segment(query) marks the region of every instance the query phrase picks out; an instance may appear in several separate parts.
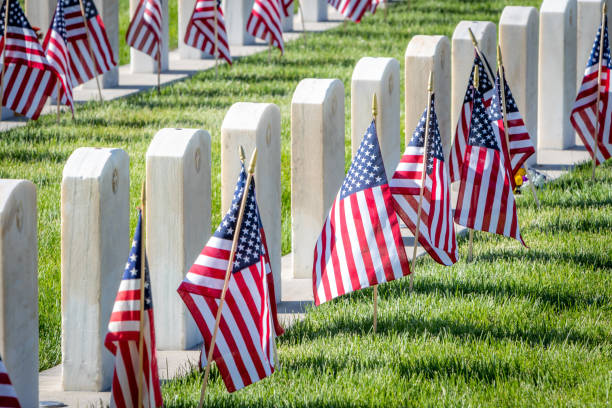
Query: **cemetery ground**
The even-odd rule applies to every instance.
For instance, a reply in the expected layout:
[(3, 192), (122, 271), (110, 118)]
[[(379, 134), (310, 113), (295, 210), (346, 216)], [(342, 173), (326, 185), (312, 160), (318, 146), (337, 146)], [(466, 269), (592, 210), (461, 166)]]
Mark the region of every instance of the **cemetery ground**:
[[(208, 401), (213, 406), (271, 406), (474, 405), (609, 405), (612, 388), (612, 241), (612, 165), (609, 161), (598, 169), (596, 182), (590, 182), (590, 166), (584, 166), (539, 190), (542, 207), (539, 211), (528, 193), (518, 199), (518, 213), (528, 250), (513, 240), (484, 233), (475, 233), (474, 262), (466, 264), (467, 238), (459, 238), (461, 260), (451, 268), (440, 267), (428, 258), (417, 261), (414, 293), (409, 295), (407, 279), (380, 286), (378, 334), (372, 335), (372, 290), (365, 290), (309, 310), (305, 320), (292, 327), (278, 342), (281, 368), (270, 378), (232, 395), (227, 394), (216, 369), (212, 373)], [(307, 46), (300, 40), (288, 44), (282, 59), (275, 50), (270, 64), (266, 52), (236, 61), (233, 67), (221, 66), (217, 80), (213, 71), (202, 72), (193, 78), (162, 89), (161, 96), (152, 91), (109, 102), (78, 105), (74, 122), (66, 112), (57, 126), (53, 114), (4, 133), (0, 141), (0, 178), (28, 178), (38, 187), (40, 370), (60, 363), (60, 185), (63, 167), (70, 154), (80, 146), (120, 147), (130, 155), (131, 204), (137, 207), (145, 169), (145, 152), (154, 134), (163, 127), (186, 127), (207, 129), (212, 135), (212, 226), (220, 222), (220, 125), (229, 106), (240, 101), (276, 103), (281, 108), (282, 200), (283, 253), (290, 253), (290, 102), (294, 89), (302, 78), (339, 78), (344, 84), (346, 95), (346, 167), (350, 162), (350, 77), (355, 64), (362, 56), (389, 56), (403, 62), (405, 48), (413, 34), (443, 34), (450, 37), (459, 20), (489, 20), (497, 23), (504, 5), (539, 5), (539, 0), (449, 1), (412, 0), (393, 4), (385, 23), (382, 11), (360, 23), (309, 36)], [(193, 406), (198, 397), (202, 374), (191, 372), (186, 377), (163, 384), (165, 404), (170, 407)], [(123, 31), (127, 27), (125, 11), (121, 13)], [(133, 212), (131, 231), (137, 218)]]

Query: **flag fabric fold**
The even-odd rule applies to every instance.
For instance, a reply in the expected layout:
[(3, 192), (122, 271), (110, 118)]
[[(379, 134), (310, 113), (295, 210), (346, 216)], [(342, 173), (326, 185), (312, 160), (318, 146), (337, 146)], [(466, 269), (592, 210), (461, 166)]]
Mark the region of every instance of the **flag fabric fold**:
[(474, 88), (472, 94), (471, 101), (467, 101), (472, 107), (470, 120), (466, 130), (469, 135), (462, 164), (459, 194), (454, 215), (454, 219), (456, 223), (475, 230), (485, 231), (514, 238), (525, 245), (520, 233), (518, 219), (509, 168), (505, 163), (504, 156), (501, 149), (501, 141), (493, 130), (492, 122), (496, 121), (485, 106), (484, 98), (479, 89)]
[(11, 382), (9, 375), (1, 357), (0, 358), (0, 407), (13, 408), (21, 408), (16, 392)]
[(284, 7), (280, 0), (255, 0), (253, 6), (252, 10), (247, 22), (247, 32), (256, 37), (261, 39), (275, 47), (279, 48), (281, 54), (284, 53), (284, 43), (282, 33), (282, 27), (281, 12), (285, 13)]
[(192, 15), (186, 30), (184, 41), (185, 43), (210, 55), (214, 56), (215, 52), (215, 13), (217, 17), (217, 46), (218, 56), (227, 61), (231, 66), (232, 60), (229, 48), (229, 44), (220, 0), (198, 0), (195, 5)]
[[(599, 27), (576, 99), (570, 117), (570, 121), (583, 142), (585, 147), (598, 165), (611, 157), (612, 153), (612, 106), (610, 76), (612, 66), (609, 43), (607, 23), (607, 17), (604, 17), (603, 27)], [(600, 105), (598, 112), (596, 112), (598, 80), (598, 71), (601, 62), (601, 82), (599, 87)], [(595, 134), (597, 125), (599, 121), (599, 132), (597, 136), (597, 155), (595, 158)], [(604, 30), (603, 45), (603, 55), (600, 55), (601, 35), (602, 28)]]
[[(105, 341), (105, 346), (115, 357), (115, 365), (112, 383), (110, 407), (138, 408), (138, 403), (139, 347), (141, 292), (141, 238), (142, 213), (139, 212), (138, 223), (134, 234), (134, 238), (111, 315), (108, 327), (108, 331)], [(158, 407), (163, 406), (157, 363), (152, 298), (148, 265), (145, 258), (144, 318), (143, 345), (143, 408)]]
[(436, 262), (445, 265), (453, 265), (458, 259), (456, 236), (454, 227), (450, 188), (450, 179), (445, 161), (435, 108), (435, 95), (432, 95), (430, 108), (429, 131), (427, 146), (427, 152), (425, 152), (425, 133), (427, 117), (427, 108), (424, 112), (390, 182), (390, 188), (393, 199), (393, 205), (398, 215), (415, 236), (420, 195), (422, 185), (423, 165), (425, 159), (427, 164), (425, 174), (421, 214), (421, 220), (419, 226), (419, 242)]
[[(230, 261), (232, 266), (218, 332), (213, 352), (213, 356), (228, 391), (233, 392), (265, 378), (274, 372), (275, 337), (284, 333), (276, 315), (276, 302), (273, 290), (274, 282), (270, 266), (263, 228), (256, 201), (254, 179), (250, 185), (247, 193), (245, 190), (247, 175), (243, 165), (236, 187), (232, 203), (221, 223), (200, 254), (179, 287), (178, 292), (194, 319), (204, 339), (204, 347), (202, 351), (202, 364), (206, 364), (206, 359), (211, 346), (216, 317), (225, 280), (226, 271)], [(247, 200), (241, 226), (237, 225), (242, 198), (245, 192)], [(229, 260), (235, 232), (240, 229), (234, 260)]]
[(392, 205), (392, 196), (387, 180), (374, 120), (365, 133), (356, 155), (353, 159), (348, 173), (325, 221), (321, 233), (314, 250), (313, 273), (313, 292), (316, 305), (357, 290), (398, 279), (410, 273), (409, 265), (403, 244), (398, 221)]
[(126, 41), (128, 45), (148, 55), (154, 59), (158, 59), (159, 55), (159, 50), (162, 39), (162, 24), (163, 18), (162, 13), (161, 0), (140, 0), (126, 32)]
[[(3, 92), (2, 105), (31, 119), (37, 119), (41, 112), (47, 99), (54, 91), (58, 75), (53, 66), (49, 63), (34, 31), (22, 10), (18, 0), (3, 1), (0, 11), (0, 50), (6, 48), (5, 56), (4, 65)], [(7, 1), (9, 6), (8, 28), (4, 27)]]
[(379, 0), (327, 0), (329, 4), (333, 7), (346, 18), (350, 19), (354, 22), (359, 23), (366, 12), (370, 11), (374, 13), (379, 2)]
[(492, 81), (489, 77), (485, 64), (489, 65), (487, 61), (482, 61), (477, 52), (475, 52), (475, 57), (464, 99), (460, 112), (456, 128), (454, 140), (450, 154), (449, 167), (449, 171), (451, 182), (459, 181), (469, 133), (469, 124), (471, 116), (472, 106), (473, 101), (472, 96), (474, 87), (473, 84), (475, 68), (479, 70), (479, 92), (484, 98), (485, 107), (489, 107), (494, 94), (494, 87)]

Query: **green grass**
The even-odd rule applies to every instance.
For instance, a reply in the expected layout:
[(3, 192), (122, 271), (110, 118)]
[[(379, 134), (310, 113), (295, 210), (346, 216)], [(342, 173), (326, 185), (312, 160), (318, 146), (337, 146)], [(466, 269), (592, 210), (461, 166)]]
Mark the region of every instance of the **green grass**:
[[(539, 191), (542, 208), (538, 210), (529, 192), (517, 200), (523, 235), (530, 248), (523, 248), (517, 241), (481, 232), (474, 234), (474, 262), (466, 263), (467, 238), (459, 238), (461, 260), (451, 268), (438, 265), (429, 258), (423, 258), (416, 263), (414, 293), (410, 294), (407, 278), (380, 286), (378, 334), (372, 334), (372, 290), (367, 289), (309, 310), (305, 320), (297, 324), (277, 341), (282, 368), (269, 378), (233, 394), (228, 394), (216, 369), (211, 372), (206, 407), (296, 407), (517, 406), (610, 406), (612, 387), (612, 241), (612, 162), (608, 161), (598, 172), (598, 181), (590, 182), (590, 165), (581, 167)], [(188, 407), (197, 404), (202, 375), (194, 370), (183, 378), (163, 384), (165, 407)]]
[[(504, 403), (511, 405), (549, 405), (607, 404), (611, 384), (610, 343), (610, 291), (611, 171), (608, 163), (595, 184), (588, 183), (584, 169), (544, 189), (542, 212), (536, 211), (527, 195), (519, 201), (519, 212), (529, 250), (520, 248), (515, 241), (476, 233), (475, 247), (477, 261), (469, 265), (462, 262), (451, 268), (441, 268), (426, 260), (417, 264), (416, 295), (408, 297), (405, 280), (381, 287), (380, 336), (370, 336), (370, 293), (365, 291), (312, 310), (306, 321), (293, 328), (279, 341), (283, 369), (272, 378), (229, 397), (221, 389), (218, 377), (213, 375), (212, 400), (216, 405), (355, 406), (375, 405), (387, 398), (392, 404), (473, 405)], [(350, 80), (354, 64), (363, 56), (395, 57), (403, 65), (405, 47), (415, 34), (443, 34), (450, 37), (460, 19), (497, 21), (504, 5), (540, 5), (538, 0), (458, 0), (440, 1), (412, 0), (393, 5), (386, 23), (381, 13), (368, 17), (361, 23), (310, 36), (307, 48), (301, 41), (288, 44), (285, 55), (268, 64), (265, 53), (236, 61), (232, 68), (222, 66), (218, 80), (210, 70), (162, 90), (160, 97), (153, 91), (99, 105), (93, 103), (79, 106), (74, 122), (66, 114), (58, 126), (52, 115), (4, 133), (0, 141), (0, 177), (30, 179), (38, 186), (39, 256), (40, 368), (46, 369), (60, 362), (60, 185), (63, 166), (73, 150), (80, 146), (121, 147), (130, 154), (131, 204), (137, 206), (144, 173), (144, 154), (154, 134), (162, 127), (204, 128), (212, 134), (213, 226), (220, 222), (220, 124), (230, 105), (240, 101), (277, 103), (282, 113), (282, 253), (290, 252), (290, 99), (299, 80), (309, 77), (342, 79), (346, 92), (346, 165), (350, 158)], [(178, 392), (179, 382), (165, 386), (168, 406), (190, 405), (197, 386), (193, 373)], [(127, 1), (121, 0), (121, 29), (127, 28)]]

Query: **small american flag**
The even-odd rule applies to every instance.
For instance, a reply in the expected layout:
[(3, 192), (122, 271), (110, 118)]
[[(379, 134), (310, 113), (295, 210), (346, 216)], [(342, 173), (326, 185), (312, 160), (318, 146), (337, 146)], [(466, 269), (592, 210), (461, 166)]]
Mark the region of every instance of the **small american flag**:
[(288, 17), (293, 16), (294, 13), (292, 11), (294, 1), (292, 0), (280, 0), (281, 2), (281, 8), (285, 17)]
[(345, 179), (326, 219), (320, 236), (315, 245), (313, 267), (313, 292), (316, 305), (354, 291), (397, 279), (410, 273), (409, 267), (396, 215), (392, 205), (392, 198), (386, 175), (377, 135), (374, 119), (364, 136)]
[[(109, 331), (105, 340), (105, 345), (109, 351), (115, 355), (115, 367), (112, 384), (111, 397), (111, 407), (138, 407), (139, 345), (140, 322), (141, 282), (141, 237), (142, 215), (139, 211), (138, 221), (128, 260), (126, 264), (108, 327)], [(145, 279), (144, 298), (143, 369), (142, 393), (144, 407), (159, 407), (163, 405), (157, 366), (153, 309), (149, 273), (145, 257)]]
[(184, 41), (187, 44), (202, 51), (214, 56), (215, 52), (215, 12), (217, 16), (217, 49), (220, 57), (224, 59), (230, 64), (232, 64), (232, 60), (229, 49), (228, 41), (223, 14), (220, 0), (198, 0), (195, 5), (192, 15), (186, 30)]
[(508, 168), (504, 161), (504, 156), (501, 151), (501, 142), (493, 131), (492, 122), (497, 119), (490, 116), (479, 89), (474, 89), (473, 94), (471, 118), (467, 131), (469, 135), (461, 171), (461, 180), (458, 198), (454, 216), (455, 222), (475, 230), (486, 231), (514, 238), (525, 244), (520, 234), (514, 196)]
[(202, 354), (202, 363), (206, 364), (207, 353), (210, 349), (218, 309), (235, 232), (239, 228), (240, 233), (227, 290), (214, 350), (213, 356), (228, 391), (233, 392), (271, 375), (274, 371), (275, 337), (283, 333), (276, 316), (276, 303), (273, 289), (274, 283), (255, 195), (254, 181), (249, 185), (242, 225), (238, 228), (237, 221), (247, 178), (246, 172), (243, 166), (236, 187), (231, 207), (178, 288), (178, 292), (192, 315), (204, 338), (204, 348)]
[(335, 8), (345, 17), (357, 23), (360, 22), (364, 14), (368, 11), (374, 12), (378, 4), (378, 0), (328, 0), (328, 4)]
[[(1, 62), (5, 65), (2, 105), (31, 119), (37, 119), (48, 97), (53, 93), (58, 74), (49, 63), (34, 31), (30, 25), (21, 8), (18, 0), (8, 0), (9, 8), (8, 28), (6, 31), (4, 26), (6, 5), (7, 1), (3, 1), (0, 11), (0, 50), (6, 45), (6, 60)], [(7, 31), (9, 36), (4, 36)]]
[(20, 404), (18, 400), (17, 395), (13, 387), (6, 368), (0, 356), (0, 407), (13, 408), (20, 408)]
[[(506, 131), (504, 124), (501, 108), (501, 95), (500, 76), (498, 71), (495, 84), (495, 91), (491, 103), (490, 109), (496, 125), (493, 129), (501, 143), (504, 154), (504, 161), (509, 167), (510, 173), (512, 176), (522, 167), (524, 162), (533, 154), (535, 153), (535, 149), (513, 96), (506, 81), (505, 84), (505, 91), (506, 111), (508, 127), (508, 136), (509, 148), (506, 139)], [(512, 186), (515, 187), (515, 178), (511, 177)]]
[(159, 49), (161, 42), (162, 23), (161, 0), (140, 0), (135, 12), (129, 25), (126, 35), (126, 41), (128, 45), (150, 56), (155, 59), (158, 58)]
[(449, 171), (451, 182), (459, 181), (469, 133), (469, 126), (473, 101), (472, 96), (474, 87), (473, 84), (474, 73), (475, 69), (479, 69), (479, 92), (484, 98), (485, 107), (489, 107), (494, 93), (494, 87), (488, 75), (484, 64), (489, 65), (487, 61), (482, 61), (475, 51), (475, 57), (472, 69), (457, 124), (454, 141), (450, 154)]
[(53, 19), (44, 41), (43, 45), (47, 59), (54, 68), (58, 74), (61, 85), (61, 89), (59, 97), (59, 103), (69, 106), (74, 116), (74, 106), (70, 68), (70, 58), (68, 47), (64, 2), (63, 0), (59, 0), (57, 4)]
[[(585, 71), (581, 86), (578, 92), (570, 118), (571, 123), (581, 138), (586, 148), (593, 158), (595, 147), (594, 134), (599, 120), (599, 127), (597, 155), (594, 159), (597, 165), (611, 157), (612, 153), (612, 104), (610, 80), (610, 75), (612, 71), (607, 23), (607, 17), (605, 17), (604, 24), (603, 53), (601, 57), (599, 50), (600, 46), (601, 26), (599, 27)], [(600, 106), (598, 114), (596, 114), (598, 70), (600, 59), (601, 63)]]
[(247, 32), (254, 36), (263, 40), (279, 48), (282, 54), (284, 51), (284, 43), (282, 35), (282, 30), (281, 11), (283, 7), (280, 0), (255, 0), (251, 13), (247, 22)]
[[(419, 225), (419, 243), (423, 246), (436, 262), (445, 265), (452, 265), (458, 259), (456, 238), (452, 213), (449, 175), (444, 161), (444, 157), (435, 108), (435, 98), (433, 94), (430, 109), (430, 119), (426, 158), (427, 162), (422, 202), (421, 221)], [(425, 159), (425, 132), (427, 116), (427, 108), (423, 114), (403, 155), (390, 183), (391, 194), (393, 195), (393, 205), (397, 213), (411, 231), (416, 235), (416, 229), (423, 168), (423, 163)]]
[[(79, 0), (61, 0), (64, 4), (65, 27), (67, 35), (71, 78), (73, 87), (92, 79), (99, 74), (103, 74), (117, 65), (102, 19), (98, 13), (93, 0), (82, 0), (89, 33), (89, 40), (87, 35)], [(91, 47), (91, 54), (88, 45), (88, 40)], [(95, 61), (91, 58), (92, 53)]]

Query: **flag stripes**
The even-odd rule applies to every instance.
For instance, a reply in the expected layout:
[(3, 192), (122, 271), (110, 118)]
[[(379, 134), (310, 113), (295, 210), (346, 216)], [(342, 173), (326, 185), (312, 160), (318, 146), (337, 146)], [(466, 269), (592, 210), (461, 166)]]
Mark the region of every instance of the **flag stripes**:
[(13, 408), (20, 408), (20, 403), (19, 403), (17, 395), (9, 377), (6, 367), (1, 357), (0, 358), (0, 407)]
[(162, 10), (160, 0), (141, 0), (138, 5), (128, 28), (126, 35), (126, 41), (128, 45), (156, 59), (158, 58), (159, 49), (162, 39)]
[(364, 14), (368, 11), (374, 12), (379, 1), (375, 0), (328, 0), (328, 2), (331, 6), (335, 8), (345, 17), (357, 23), (360, 22)]
[(186, 44), (198, 49), (210, 55), (214, 56), (215, 52), (215, 12), (217, 15), (217, 49), (220, 57), (232, 65), (232, 59), (230, 53), (223, 13), (216, 0), (198, 0), (195, 5), (192, 15), (186, 30), (184, 41)]
[(282, 35), (281, 6), (280, 0), (255, 0), (251, 13), (247, 22), (247, 32), (255, 37), (259, 38), (276, 47), (283, 53), (284, 51), (284, 43)]

